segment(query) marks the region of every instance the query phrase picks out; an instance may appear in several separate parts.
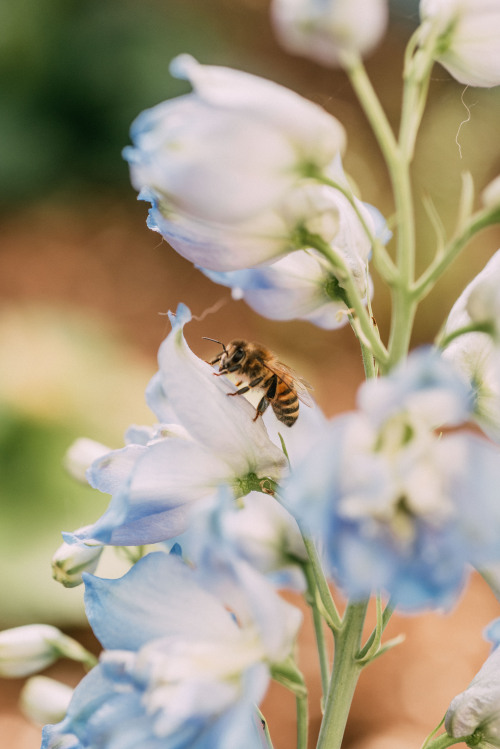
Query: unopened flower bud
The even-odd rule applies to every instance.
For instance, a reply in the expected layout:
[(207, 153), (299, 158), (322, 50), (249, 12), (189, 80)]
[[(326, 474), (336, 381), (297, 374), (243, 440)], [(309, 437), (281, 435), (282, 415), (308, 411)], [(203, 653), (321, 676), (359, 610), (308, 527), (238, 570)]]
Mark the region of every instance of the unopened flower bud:
[(86, 472), (94, 460), (111, 451), (111, 448), (93, 440), (86, 438), (78, 438), (71, 446), (66, 453), (64, 459), (64, 465), (69, 474), (77, 480), (83, 483), (87, 483)]
[(74, 690), (65, 684), (51, 678), (43, 676), (35, 676), (27, 680), (20, 694), (20, 707), (26, 717), (35, 723), (42, 725), (50, 723), (57, 723), (64, 718)]
[(84, 543), (69, 544), (64, 542), (55, 553), (52, 559), (52, 570), (53, 578), (64, 586), (69, 588), (79, 586), (82, 582), (82, 573), (87, 572), (94, 573), (97, 567), (103, 549), (103, 545), (88, 545)]
[(500, 209), (500, 175), (493, 180), (489, 183), (483, 191), (481, 197), (483, 205), (487, 208), (494, 208), (496, 207)]
[(45, 668), (57, 660), (60, 654), (57, 645), (58, 641), (65, 638), (62, 632), (55, 627), (49, 625), (33, 624), (5, 630), (0, 633), (0, 676), (15, 678), (32, 674)]
[(342, 64), (345, 56), (353, 53), (363, 55), (371, 51), (380, 41), (385, 31), (388, 20), (388, 3), (384, 0), (324, 0), (320, 3), (315, 0), (274, 0), (271, 7), (277, 36), (284, 47), (292, 53), (302, 55), (327, 66), (337, 66)]

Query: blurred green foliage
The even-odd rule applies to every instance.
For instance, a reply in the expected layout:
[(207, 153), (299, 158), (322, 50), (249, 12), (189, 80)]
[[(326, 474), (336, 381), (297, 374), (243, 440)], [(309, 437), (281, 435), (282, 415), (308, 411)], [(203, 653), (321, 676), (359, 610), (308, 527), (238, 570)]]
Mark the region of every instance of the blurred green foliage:
[(142, 109), (186, 90), (186, 85), (171, 78), (168, 72), (169, 61), (178, 53), (188, 51), (201, 55), (215, 48), (223, 59), (227, 45), (216, 15), (210, 12), (210, 2), (163, 0), (17, 0), (0, 4), (0, 204), (7, 206), (15, 202), (44, 197), (55, 191), (59, 193), (95, 186), (107, 189), (128, 187), (128, 168), (120, 157), (121, 148), (127, 144), (130, 123)]
[(63, 466), (64, 454), (76, 438), (87, 436), (115, 448), (123, 446), (123, 433), (130, 422), (151, 424), (154, 418), (144, 403), (144, 388), (155, 369), (116, 338), (111, 327), (66, 310), (33, 307), (29, 309), (5, 308), (0, 315), (0, 345), (2, 363), (0, 378), (0, 628), (37, 621), (65, 624), (82, 623), (84, 619), (82, 588), (68, 590), (52, 580), (51, 557), (62, 542), (61, 531), (70, 531), (95, 521), (107, 508), (109, 497), (70, 477)]

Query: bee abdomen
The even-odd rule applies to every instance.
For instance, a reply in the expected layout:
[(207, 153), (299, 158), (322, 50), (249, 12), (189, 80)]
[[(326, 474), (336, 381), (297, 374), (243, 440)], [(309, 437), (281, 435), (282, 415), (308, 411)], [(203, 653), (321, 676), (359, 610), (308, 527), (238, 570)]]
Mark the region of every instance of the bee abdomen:
[(292, 426), (297, 421), (299, 410), (299, 403), (297, 395), (287, 386), (279, 388), (278, 397), (272, 403), (273, 410), (278, 420), (288, 426)]

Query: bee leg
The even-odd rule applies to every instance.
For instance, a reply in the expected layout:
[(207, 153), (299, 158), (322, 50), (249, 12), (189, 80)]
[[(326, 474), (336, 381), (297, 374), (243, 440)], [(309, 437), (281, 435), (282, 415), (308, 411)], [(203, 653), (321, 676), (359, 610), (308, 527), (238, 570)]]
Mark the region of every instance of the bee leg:
[(259, 416), (263, 414), (268, 407), (269, 405), (269, 401), (266, 396), (263, 396), (260, 401), (256, 409), (256, 414), (254, 418), (253, 419), (254, 423), (258, 418)]
[(212, 360), (205, 362), (211, 365), (215, 365), (218, 361), (219, 362), (222, 357), (222, 354), (221, 354), (212, 359)]
[(261, 376), (257, 378), (256, 378), (250, 382), (249, 383), (249, 384), (239, 389), (235, 392), (228, 393), (229, 396), (234, 396), (246, 393), (247, 392), (252, 388), (257, 386), (262, 381), (263, 377)]
[(271, 378), (265, 384), (268, 385), (266, 393), (266, 397), (270, 400), (274, 399), (276, 396), (278, 379), (276, 375), (277, 374), (273, 374)]

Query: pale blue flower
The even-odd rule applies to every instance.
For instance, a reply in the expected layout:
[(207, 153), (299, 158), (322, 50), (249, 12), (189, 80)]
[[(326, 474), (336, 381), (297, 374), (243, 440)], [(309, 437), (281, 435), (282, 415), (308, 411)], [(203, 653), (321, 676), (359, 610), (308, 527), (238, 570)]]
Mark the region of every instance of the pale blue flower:
[(253, 491), (236, 503), (226, 487), (222, 487), (213, 501), (205, 503), (191, 523), (188, 531), (178, 539), (187, 558), (202, 567), (221, 566), (228, 559), (239, 558), (244, 560), (279, 587), (305, 592), (305, 580), (302, 567), (308, 559), (300, 531), (294, 518), (270, 495)]
[[(222, 67), (201, 65), (189, 55), (181, 55), (172, 62), (171, 73), (190, 81), (195, 89), (191, 94), (164, 102), (140, 115), (132, 125), (131, 134), (134, 146), (124, 149), (124, 156), (130, 163), (131, 179), (141, 198), (152, 203), (148, 225), (161, 233), (180, 254), (203, 267), (219, 270), (233, 270), (265, 262), (295, 248), (293, 235), (297, 225), (317, 215), (316, 201), (309, 199), (309, 177), (312, 172), (322, 173), (346, 143), (344, 129), (336, 119), (318, 106), (277, 84), (240, 71)], [(324, 192), (319, 185), (310, 187), (320, 196)]]
[(286, 465), (286, 459), (281, 449), (270, 440), (261, 418), (254, 422), (255, 409), (242, 397), (228, 399), (227, 394), (236, 390), (225, 378), (215, 377), (212, 367), (194, 355), (187, 345), (183, 335), (183, 327), (190, 318), (189, 310), (180, 304), (176, 315), (171, 315), (172, 331), (161, 346), (159, 354), (159, 372), (148, 388), (148, 402), (160, 419), (172, 416), (174, 423), (163, 423), (152, 429), (134, 427), (127, 436), (134, 441), (97, 459), (86, 473), (90, 484), (101, 491), (112, 495), (111, 503), (103, 516), (92, 525), (64, 537), (69, 542), (91, 540), (114, 545), (135, 545), (153, 543), (174, 537), (187, 529), (193, 505), (198, 500), (211, 496), (221, 484), (229, 484), (237, 496), (259, 487), (260, 479), (279, 479)]
[[(252, 603), (227, 611), (228, 599), (219, 598), (206, 588), (206, 580), (176, 557), (159, 552), (143, 558), (121, 579), (108, 581), (86, 575), (86, 607), (90, 623), (105, 649), (100, 663), (76, 688), (65, 719), (56, 726), (45, 726), (42, 749), (74, 747), (80, 749), (164, 749), (169, 746), (178, 749), (234, 749), (256, 749), (263, 745), (255, 707), (262, 699), (269, 682), (269, 665), (288, 656), (300, 622), (300, 612), (280, 599), (264, 580), (238, 562), (232, 572), (239, 583), (242, 601), (248, 585)], [(252, 604), (259, 600), (259, 611), (253, 617)]]
[(500, 557), (500, 510), (497, 493), (500, 476), (498, 449), (473, 435), (465, 433), (444, 435), (436, 432), (434, 428), (454, 425), (467, 418), (470, 408), (469, 390), (457, 375), (431, 350), (413, 353), (408, 362), (388, 377), (366, 383), (361, 389), (359, 398), (360, 410), (335, 419), (323, 430), (308, 456), (295, 467), (285, 489), (285, 502), (302, 524), (317, 536), (324, 551), (328, 571), (350, 596), (358, 599), (366, 597), (376, 590), (386, 591), (400, 607), (407, 610), (448, 606), (454, 601), (466, 578), (469, 564), (479, 567)]
[[(200, 267), (201, 271), (216, 283), (231, 287), (234, 299), (243, 299), (254, 310), (265, 317), (277, 320), (303, 319), (325, 329), (337, 329), (348, 323), (348, 308), (343, 291), (329, 262), (319, 253), (311, 248), (293, 252), (273, 262), (253, 268), (231, 271), (215, 271)], [(343, 260), (362, 299), (366, 300), (372, 296), (373, 284), (368, 271), (368, 264), (372, 251), (371, 240), (348, 198), (335, 188), (328, 193), (337, 209), (337, 224), (332, 232), (331, 247)], [(352, 196), (371, 236), (377, 238), (385, 244), (391, 237), (384, 219), (377, 209)], [(328, 176), (347, 190), (351, 189), (342, 167), (341, 158), (337, 157), (330, 166)]]

